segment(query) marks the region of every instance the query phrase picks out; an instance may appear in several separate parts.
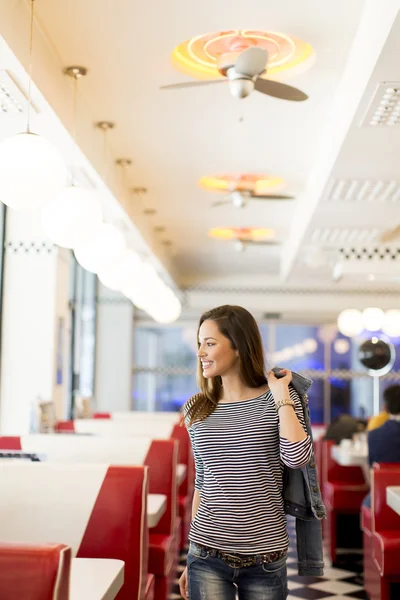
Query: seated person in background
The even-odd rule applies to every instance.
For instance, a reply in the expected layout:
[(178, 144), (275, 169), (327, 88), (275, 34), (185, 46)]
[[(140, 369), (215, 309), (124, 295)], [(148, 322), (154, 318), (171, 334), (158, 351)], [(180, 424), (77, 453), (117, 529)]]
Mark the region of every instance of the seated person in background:
[[(368, 433), (368, 442), (369, 464), (371, 467), (374, 462), (381, 463), (400, 463), (400, 385), (393, 385), (384, 390), (384, 398), (388, 413), (388, 419), (384, 424)], [(370, 494), (363, 501), (364, 506), (370, 506)]]
[(369, 419), (367, 427), (367, 431), (371, 431), (382, 426), (389, 418), (389, 415), (387, 407), (385, 400), (383, 403), (382, 410), (378, 415), (374, 416), (373, 416)]
[(365, 422), (348, 414), (341, 414), (330, 423), (325, 434), (324, 439), (330, 440), (334, 440), (336, 444), (340, 444), (341, 439), (351, 439), (355, 433), (359, 433), (365, 431)]

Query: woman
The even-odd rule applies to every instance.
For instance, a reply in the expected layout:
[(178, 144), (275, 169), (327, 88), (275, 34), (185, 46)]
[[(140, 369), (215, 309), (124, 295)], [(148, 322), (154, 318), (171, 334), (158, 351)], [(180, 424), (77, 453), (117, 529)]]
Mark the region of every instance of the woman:
[(184, 407), (185, 422), (191, 439), (196, 467), (196, 478), (189, 538), (190, 544), (186, 568), (180, 579), (180, 590), (183, 598), (193, 600), (235, 600), (237, 592), (240, 600), (284, 600), (287, 596), (286, 557), (289, 542), (282, 496), (282, 483), (283, 464), (295, 469), (304, 465), (310, 460), (312, 449), (311, 438), (307, 435), (300, 398), (290, 385), (291, 371), (284, 371), (279, 379), (271, 372), (265, 377), (262, 343), (257, 325), (252, 315), (242, 307), (225, 305), (204, 313), (200, 319), (198, 334), (198, 381), (201, 392), (189, 400)]

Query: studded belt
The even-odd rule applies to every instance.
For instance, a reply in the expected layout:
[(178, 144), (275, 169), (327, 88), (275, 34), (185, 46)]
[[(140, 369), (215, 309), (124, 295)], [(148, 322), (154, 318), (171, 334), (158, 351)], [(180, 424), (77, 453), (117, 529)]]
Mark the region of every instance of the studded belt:
[(287, 550), (282, 550), (248, 556), (238, 554), (234, 554), (225, 552), (196, 543), (196, 546), (208, 552), (212, 556), (220, 558), (227, 565), (232, 568), (240, 568), (253, 566), (259, 564), (268, 564), (279, 560), (287, 555)]

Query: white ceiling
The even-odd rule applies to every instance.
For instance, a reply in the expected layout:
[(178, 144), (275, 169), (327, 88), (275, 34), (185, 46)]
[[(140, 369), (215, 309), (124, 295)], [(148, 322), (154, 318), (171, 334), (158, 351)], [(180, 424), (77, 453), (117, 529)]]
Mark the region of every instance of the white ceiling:
[[(284, 240), (289, 235), (293, 211), (290, 203), (251, 203), (243, 210), (234, 210), (231, 206), (209, 209), (216, 196), (196, 188), (196, 182), (202, 175), (234, 171), (266, 172), (281, 176), (288, 182), (287, 193), (297, 194), (303, 191), (318, 149), (319, 133), (329, 112), (333, 94), (341, 78), (364, 4), (363, 0), (341, 0), (323, 8), (318, 0), (288, 0), (280, 2), (254, 0), (235, 7), (232, 3), (204, 1), (195, 8), (182, 1), (147, 3), (118, 1), (118, 11), (114, 2), (103, 0), (78, 1), (42, 0), (37, 4), (38, 17), (64, 64), (81, 64), (89, 68), (89, 75), (81, 85), (82, 92), (95, 120), (110, 119), (118, 124), (111, 137), (113, 150), (118, 155), (131, 157), (135, 164), (128, 174), (131, 185), (148, 187), (146, 205), (157, 209), (157, 215), (150, 218), (152, 224), (166, 226), (166, 237), (173, 241), (174, 258), (181, 280), (202, 280), (220, 275), (267, 274), (279, 272), (279, 251), (271, 248), (253, 248), (238, 257), (232, 245), (207, 238), (208, 229), (217, 226), (262, 226), (276, 228), (278, 237)], [(240, 26), (262, 28), (285, 32), (304, 39), (314, 47), (318, 59), (311, 70), (290, 82), (309, 93), (310, 99), (304, 104), (290, 103), (255, 94), (243, 101), (235, 100), (224, 86), (161, 92), (159, 86), (189, 79), (171, 66), (168, 56), (176, 45), (194, 35)]]
[[(199, 285), (228, 281), (230, 285), (279, 282), (279, 276), (295, 284), (315, 285), (332, 282), (329, 259), (323, 267), (311, 269), (304, 264), (304, 254), (309, 251), (311, 235), (316, 228), (384, 229), (393, 223), (393, 210), (400, 214), (399, 205), (362, 208), (356, 204), (326, 202), (326, 192), (336, 179), (398, 180), (399, 128), (362, 128), (358, 126), (378, 82), (400, 79), (397, 58), (400, 54), (400, 0), (387, 0), (383, 9), (381, 0), (338, 0), (329, 4), (318, 0), (251, 0), (241, 3), (205, 0), (196, 5), (180, 0), (145, 2), (129, 0), (41, 0), (35, 3), (38, 21), (61, 65), (79, 64), (89, 68), (89, 75), (80, 84), (80, 98), (92, 123), (104, 119), (117, 122), (109, 137), (112, 155), (132, 158), (134, 165), (126, 172), (127, 186), (144, 186), (149, 189), (142, 206), (157, 209), (157, 214), (134, 224), (141, 228), (162, 225), (167, 229), (158, 238), (172, 240), (171, 259), (177, 283)], [(309, 101), (300, 104), (276, 100), (256, 93), (241, 101), (230, 96), (226, 86), (211, 86), (174, 91), (159, 91), (161, 85), (189, 80), (170, 65), (169, 55), (177, 44), (198, 34), (238, 27), (280, 31), (310, 42), (316, 53), (316, 64), (307, 72), (289, 81), (310, 95)], [(240, 211), (228, 206), (210, 209), (216, 195), (198, 189), (196, 182), (202, 175), (243, 171), (264, 172), (283, 177), (289, 183), (283, 192), (296, 195), (296, 202), (253, 202)], [(275, 228), (282, 247), (252, 247), (238, 255), (231, 244), (212, 240), (207, 235), (209, 228), (219, 226), (254, 226)], [(343, 137), (332, 140), (324, 133), (328, 124)], [(143, 201), (131, 196), (132, 206)]]

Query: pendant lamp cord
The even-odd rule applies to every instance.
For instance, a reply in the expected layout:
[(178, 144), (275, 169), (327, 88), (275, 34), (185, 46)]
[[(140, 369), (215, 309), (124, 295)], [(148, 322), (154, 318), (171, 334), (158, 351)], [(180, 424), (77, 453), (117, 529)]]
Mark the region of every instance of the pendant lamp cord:
[(72, 160), (73, 172), (71, 185), (74, 187), (76, 186), (76, 174), (75, 170), (79, 164), (78, 157), (77, 131), (78, 129), (78, 83), (79, 75), (76, 73), (73, 79), (73, 85), (74, 89), (73, 94), (73, 138), (75, 142), (73, 155)]
[(30, 133), (30, 124), (31, 102), (32, 75), (33, 65), (33, 37), (34, 15), (34, 0), (31, 0), (31, 7), (30, 30), (30, 35), (29, 58), (29, 69), (28, 96), (27, 119), (27, 133)]

